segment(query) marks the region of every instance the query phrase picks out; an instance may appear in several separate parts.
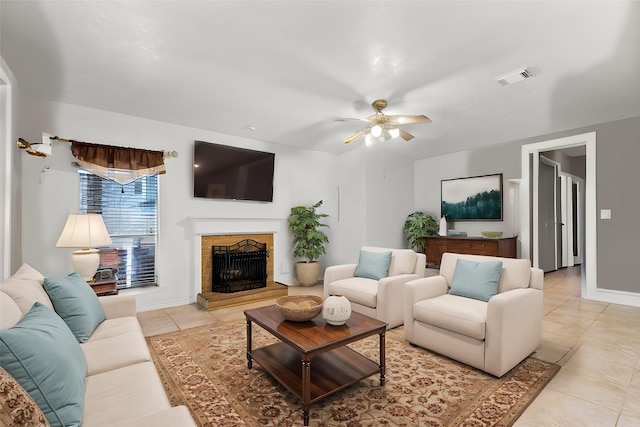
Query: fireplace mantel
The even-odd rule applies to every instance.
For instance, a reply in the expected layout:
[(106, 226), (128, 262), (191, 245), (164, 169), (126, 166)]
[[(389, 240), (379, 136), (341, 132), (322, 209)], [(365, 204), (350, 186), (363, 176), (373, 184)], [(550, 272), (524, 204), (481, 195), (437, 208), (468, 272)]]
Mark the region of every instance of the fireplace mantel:
[(286, 226), (286, 219), (270, 218), (202, 218), (190, 217), (189, 219), (192, 225), (192, 232), (194, 236), (211, 235), (238, 234), (242, 234), (279, 233), (284, 231)]
[(193, 285), (191, 293), (191, 301), (196, 301), (198, 293), (202, 291), (202, 281), (201, 272), (202, 264), (201, 257), (202, 245), (202, 236), (240, 234), (273, 234), (274, 244), (272, 255), (274, 259), (274, 278), (275, 282), (287, 283), (286, 279), (282, 280), (280, 268), (285, 257), (287, 244), (281, 239), (286, 239), (287, 220), (278, 218), (214, 218), (188, 217), (191, 224), (191, 254), (192, 266), (191, 281)]

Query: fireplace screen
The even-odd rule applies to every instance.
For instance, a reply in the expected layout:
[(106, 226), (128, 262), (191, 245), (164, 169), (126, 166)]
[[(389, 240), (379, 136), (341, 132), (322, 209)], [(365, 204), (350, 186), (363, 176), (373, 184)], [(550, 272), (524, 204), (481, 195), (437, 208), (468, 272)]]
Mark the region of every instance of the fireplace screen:
[(212, 292), (229, 293), (266, 287), (267, 281), (267, 259), (269, 255), (266, 243), (260, 243), (251, 239), (246, 239), (233, 245), (223, 246), (216, 245), (212, 246)]

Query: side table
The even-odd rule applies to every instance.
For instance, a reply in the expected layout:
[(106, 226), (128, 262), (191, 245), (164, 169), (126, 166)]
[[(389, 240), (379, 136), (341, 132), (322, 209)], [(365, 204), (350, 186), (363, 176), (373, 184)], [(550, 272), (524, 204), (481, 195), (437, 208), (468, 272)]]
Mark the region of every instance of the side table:
[(110, 279), (108, 279), (99, 281), (95, 281), (89, 284), (97, 296), (118, 295), (117, 282), (117, 278), (115, 275)]

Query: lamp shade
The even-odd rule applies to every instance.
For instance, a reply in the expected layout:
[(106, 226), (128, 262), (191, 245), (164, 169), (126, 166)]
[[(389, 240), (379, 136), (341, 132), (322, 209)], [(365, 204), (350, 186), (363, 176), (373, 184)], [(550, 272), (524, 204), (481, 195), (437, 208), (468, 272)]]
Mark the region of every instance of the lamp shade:
[(112, 241), (109, 235), (101, 214), (91, 214), (73, 213), (68, 216), (67, 220), (56, 246), (60, 248), (80, 248), (87, 249), (112, 245)]

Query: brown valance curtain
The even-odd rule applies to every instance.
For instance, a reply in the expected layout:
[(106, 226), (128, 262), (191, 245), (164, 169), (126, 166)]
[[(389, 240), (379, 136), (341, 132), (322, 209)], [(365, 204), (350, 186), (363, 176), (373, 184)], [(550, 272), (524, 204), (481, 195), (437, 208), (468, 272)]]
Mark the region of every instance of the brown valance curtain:
[(104, 145), (75, 141), (71, 141), (71, 151), (80, 166), (94, 174), (117, 182), (121, 184), (127, 184), (141, 177), (167, 173), (164, 163), (164, 152), (144, 149)]

